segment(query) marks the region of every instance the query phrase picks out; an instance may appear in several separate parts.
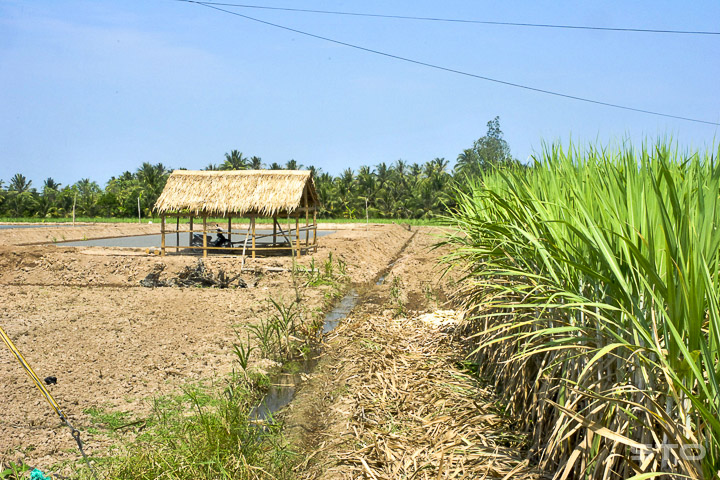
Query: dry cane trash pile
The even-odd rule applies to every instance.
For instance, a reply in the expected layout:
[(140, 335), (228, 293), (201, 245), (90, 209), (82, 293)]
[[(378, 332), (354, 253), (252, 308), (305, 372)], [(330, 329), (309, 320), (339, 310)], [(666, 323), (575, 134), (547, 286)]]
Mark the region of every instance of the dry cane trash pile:
[(335, 465), (325, 472), (328, 478), (405, 479), (423, 479), (542, 478), (520, 454), (509, 424), (493, 412), (492, 396), (457, 364), (464, 357), (461, 350), (452, 340), (447, 328), (458, 320), (453, 311), (439, 311), (413, 319), (392, 319), (382, 314), (347, 321), (336, 334), (345, 341), (341, 349), (356, 355), (357, 361), (337, 367), (338, 373), (346, 378), (348, 397), (337, 408), (349, 411), (346, 438), (342, 439), (343, 445), (334, 445), (333, 450), (345, 452), (334, 455)]

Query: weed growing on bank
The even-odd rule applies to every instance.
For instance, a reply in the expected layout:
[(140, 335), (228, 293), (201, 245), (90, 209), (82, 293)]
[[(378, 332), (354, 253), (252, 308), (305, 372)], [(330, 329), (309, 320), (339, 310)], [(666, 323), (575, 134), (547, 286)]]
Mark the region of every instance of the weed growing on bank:
[[(117, 449), (110, 457), (97, 460), (102, 478), (165, 479), (289, 479), (297, 457), (285, 445), (279, 425), (264, 424), (260, 426), (250, 420), (251, 411), (260, 399), (260, 393), (241, 377), (233, 375), (222, 389), (197, 385), (185, 386), (181, 395), (160, 397), (154, 400), (152, 413), (145, 421), (145, 426), (136, 439)], [(90, 479), (89, 472), (83, 471), (81, 478)]]

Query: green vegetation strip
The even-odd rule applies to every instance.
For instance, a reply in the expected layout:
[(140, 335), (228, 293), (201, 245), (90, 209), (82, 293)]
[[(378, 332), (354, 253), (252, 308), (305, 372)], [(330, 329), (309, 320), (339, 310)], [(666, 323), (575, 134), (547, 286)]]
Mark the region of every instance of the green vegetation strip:
[[(109, 223), (146, 224), (149, 222), (157, 223), (160, 221), (159, 217), (144, 218), (142, 222), (138, 222), (137, 218), (99, 217), (77, 217), (75, 222), (79, 224), (88, 223)], [(72, 223), (72, 218), (44, 218), (22, 217), (0, 217), (0, 223), (55, 224), (63, 224)], [(423, 226), (424, 225), (439, 225), (443, 222), (438, 219), (406, 219), (370, 218), (367, 222), (381, 224), (399, 224)], [(319, 224), (346, 223), (362, 224), (366, 223), (366, 219), (329, 218), (316, 220)], [(256, 218), (256, 224), (263, 224), (272, 225), (273, 221), (271, 218)], [(223, 224), (227, 224), (227, 219), (221, 218), (208, 218), (208, 222)], [(250, 220), (246, 218), (233, 218), (233, 224), (246, 223)], [(184, 224), (189, 224), (189, 219), (185, 218), (181, 218), (179, 223)], [(195, 228), (201, 228), (196, 218), (194, 224)], [(280, 223), (284, 224), (281, 218)]]

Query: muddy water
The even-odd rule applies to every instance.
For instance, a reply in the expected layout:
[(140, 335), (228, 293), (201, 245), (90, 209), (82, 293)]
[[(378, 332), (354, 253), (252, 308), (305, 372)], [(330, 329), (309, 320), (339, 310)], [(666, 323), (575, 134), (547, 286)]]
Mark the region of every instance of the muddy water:
[[(271, 385), (267, 393), (259, 405), (252, 410), (250, 417), (253, 420), (266, 420), (271, 419), (274, 414), (286, 406), (293, 400), (298, 386), (315, 367), (317, 364), (317, 357), (313, 357), (305, 361), (301, 364), (299, 373), (282, 373), (275, 375), (271, 378)], [(317, 355), (317, 352), (312, 352), (311, 355)]]
[(336, 305), (325, 317), (323, 327), (323, 334), (326, 334), (336, 328), (340, 321), (348, 316), (357, 303), (359, 296), (355, 289), (351, 289)]
[[(298, 373), (281, 373), (271, 377), (271, 386), (268, 392), (261, 402), (251, 413), (250, 418), (254, 420), (264, 420), (271, 419), (272, 415), (288, 405), (294, 398), (297, 388), (307, 374), (311, 373), (317, 364), (317, 359), (320, 352), (317, 348), (309, 354), (309, 358), (302, 362)], [(340, 321), (348, 316), (357, 303), (359, 298), (357, 291), (353, 288), (345, 295), (325, 317), (322, 333), (324, 335), (336, 328)]]
[(397, 259), (388, 264), (387, 268), (380, 274), (376, 282), (374, 283), (377, 285), (383, 285), (388, 275), (392, 269), (393, 266), (397, 263)]

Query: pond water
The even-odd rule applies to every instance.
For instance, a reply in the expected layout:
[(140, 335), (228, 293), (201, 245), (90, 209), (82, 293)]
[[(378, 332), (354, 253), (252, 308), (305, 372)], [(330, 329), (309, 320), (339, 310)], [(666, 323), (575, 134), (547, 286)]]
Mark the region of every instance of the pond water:
[(0, 224), (0, 229), (5, 229), (28, 228), (41, 228), (54, 227), (58, 228), (77, 227), (81, 225), (54, 224), (29, 224), (25, 225), (11, 224), (13, 225), (5, 224)]
[[(58, 245), (65, 246), (96, 246), (109, 247), (160, 248), (162, 235), (158, 234), (147, 235), (129, 236), (79, 241), (59, 242)], [(173, 247), (177, 245), (177, 236), (174, 234), (166, 234), (166, 247)], [(187, 231), (180, 234), (180, 246), (189, 246), (189, 235)], [(233, 243), (245, 241), (245, 233), (233, 233), (232, 239)], [(317, 234), (319, 238), (336, 232), (333, 230), (318, 230)], [(256, 240), (256, 244), (272, 242), (272, 237), (261, 238)], [(256, 230), (256, 235), (272, 234), (272, 230)], [(211, 241), (215, 239), (215, 235), (210, 234)], [(301, 231), (301, 243), (305, 237)], [(278, 235), (278, 240), (282, 239), (282, 235)], [(227, 237), (227, 233), (223, 234)]]

